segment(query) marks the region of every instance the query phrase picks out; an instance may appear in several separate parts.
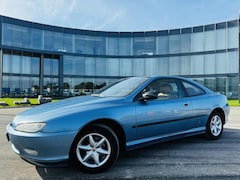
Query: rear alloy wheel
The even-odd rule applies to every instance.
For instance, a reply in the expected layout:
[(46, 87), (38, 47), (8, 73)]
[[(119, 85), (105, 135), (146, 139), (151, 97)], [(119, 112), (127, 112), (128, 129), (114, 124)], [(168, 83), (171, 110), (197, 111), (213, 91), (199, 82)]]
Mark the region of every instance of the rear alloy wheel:
[(223, 117), (220, 113), (216, 112), (213, 112), (210, 116), (207, 123), (206, 132), (207, 137), (210, 139), (216, 140), (216, 139), (220, 138), (223, 130)]
[(77, 137), (73, 145), (72, 152), (72, 156), (73, 160), (78, 167), (83, 171), (89, 173), (99, 173), (104, 171), (111, 167), (117, 159), (119, 154), (119, 143), (117, 138), (115, 134), (109, 127), (102, 125), (95, 125), (90, 127), (86, 130), (86, 131)]

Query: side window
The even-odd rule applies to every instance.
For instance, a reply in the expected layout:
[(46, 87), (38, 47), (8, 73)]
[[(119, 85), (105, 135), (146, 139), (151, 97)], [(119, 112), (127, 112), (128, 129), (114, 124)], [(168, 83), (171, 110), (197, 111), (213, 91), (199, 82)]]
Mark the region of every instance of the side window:
[(184, 81), (182, 82), (187, 94), (187, 96), (196, 96), (201, 95), (206, 93), (200, 88), (190, 83)]
[(179, 98), (183, 96), (183, 94), (175, 80), (171, 79), (160, 79), (153, 82), (144, 89), (143, 94), (144, 92), (148, 92), (150, 91), (156, 93), (157, 97), (158, 96), (157, 100), (172, 99), (174, 99)]

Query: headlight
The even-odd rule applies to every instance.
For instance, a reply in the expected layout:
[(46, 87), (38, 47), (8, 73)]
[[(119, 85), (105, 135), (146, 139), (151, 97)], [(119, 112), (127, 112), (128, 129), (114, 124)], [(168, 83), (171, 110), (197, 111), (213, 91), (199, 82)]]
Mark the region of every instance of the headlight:
[(45, 127), (46, 123), (38, 122), (34, 123), (26, 123), (18, 124), (15, 128), (15, 130), (25, 132), (31, 132), (31, 133), (39, 131), (43, 128)]

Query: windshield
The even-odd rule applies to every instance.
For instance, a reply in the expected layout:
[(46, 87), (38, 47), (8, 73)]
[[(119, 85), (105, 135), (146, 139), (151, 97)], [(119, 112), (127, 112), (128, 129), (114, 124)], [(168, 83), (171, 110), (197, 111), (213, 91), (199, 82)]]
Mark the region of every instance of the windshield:
[[(143, 77), (132, 77), (130, 78), (122, 79), (119, 81), (97, 92), (97, 96), (98, 95), (101, 96), (121, 97), (122, 97), (126, 96), (130, 94), (144, 82), (149, 78)], [(92, 94), (95, 95), (96, 95), (96, 94)]]

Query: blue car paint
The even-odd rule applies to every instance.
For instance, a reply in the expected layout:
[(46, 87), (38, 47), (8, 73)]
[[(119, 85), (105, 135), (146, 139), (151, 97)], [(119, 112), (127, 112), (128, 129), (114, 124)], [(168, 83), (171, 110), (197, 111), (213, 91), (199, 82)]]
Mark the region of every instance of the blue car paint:
[[(204, 95), (200, 96), (166, 100), (160, 102), (152, 101), (134, 101), (135, 96), (140, 93), (145, 86), (159, 77), (155, 77), (147, 80), (131, 94), (125, 97), (108, 97), (92, 96), (76, 97), (63, 100), (56, 102), (43, 105), (28, 110), (16, 116), (12, 123), (7, 126), (7, 131), (11, 142), (19, 152), (20, 156), (32, 162), (49, 163), (64, 161), (68, 159), (72, 142), (80, 130), (87, 125), (98, 119), (106, 119), (114, 121), (120, 125), (125, 133), (126, 141), (126, 150), (127, 150), (153, 143), (179, 137), (183, 137), (191, 135), (203, 133), (206, 129), (206, 123), (210, 114), (214, 109), (219, 108), (224, 109), (226, 122), (229, 111), (229, 107), (226, 103), (226, 98), (222, 95), (218, 95), (201, 85), (193, 81), (190, 81), (184, 78), (177, 78), (198, 85), (205, 91)], [(47, 126), (37, 133), (25, 133), (14, 130), (15, 126), (20, 123), (27, 123), (30, 122), (47, 122)], [(34, 156), (29, 154), (23, 150), (26, 149), (38, 150), (38, 155)], [(217, 102), (212, 104), (208, 102)], [(155, 106), (159, 108), (152, 108)]]

